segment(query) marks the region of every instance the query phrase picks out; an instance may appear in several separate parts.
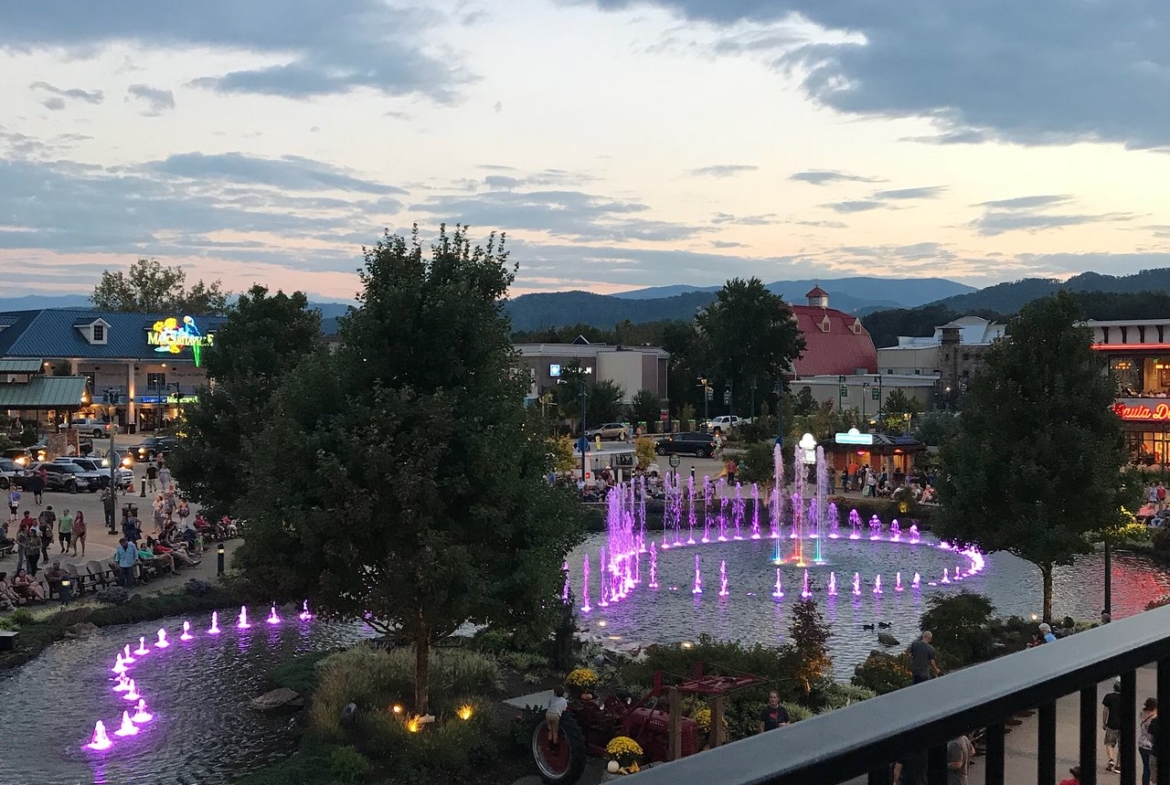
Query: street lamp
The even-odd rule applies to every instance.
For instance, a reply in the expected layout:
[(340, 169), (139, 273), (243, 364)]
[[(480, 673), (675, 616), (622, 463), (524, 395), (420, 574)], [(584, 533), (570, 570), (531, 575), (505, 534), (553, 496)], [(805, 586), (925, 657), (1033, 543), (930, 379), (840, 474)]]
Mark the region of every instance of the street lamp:
[(801, 483), (808, 484), (809, 466), (816, 464), (816, 456), (817, 440), (811, 434), (806, 432), (802, 436), (798, 444), (798, 455), (793, 457), (799, 459), (798, 463), (794, 459), (794, 463), (803, 464), (801, 471)]
[(699, 380), (703, 391), (704, 415), (704, 424), (709, 420), (709, 410), (710, 390), (707, 377), (700, 377)]
[(586, 399), (587, 395), (585, 379), (583, 375), (579, 381), (580, 385), (581, 413), (581, 433), (580, 442), (582, 458), (581, 461), (581, 473), (582, 493), (584, 493), (587, 472), (586, 463), (586, 451), (588, 446), (588, 442), (586, 434)]

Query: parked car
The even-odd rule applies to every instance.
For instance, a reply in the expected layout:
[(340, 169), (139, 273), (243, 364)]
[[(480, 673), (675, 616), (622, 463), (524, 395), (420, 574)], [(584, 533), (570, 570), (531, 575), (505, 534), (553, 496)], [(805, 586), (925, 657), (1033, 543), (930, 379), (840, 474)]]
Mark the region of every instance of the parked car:
[[(97, 459), (81, 457), (59, 457), (54, 459), (54, 463), (71, 463), (80, 467), (87, 472), (92, 472), (100, 478), (98, 487), (105, 488), (110, 486), (110, 471), (108, 462), (103, 459)], [(116, 471), (118, 485), (120, 489), (126, 488), (133, 479), (133, 473), (129, 468), (119, 467)]]
[(106, 422), (98, 418), (74, 418), (67, 424), (62, 423), (58, 427), (59, 430), (75, 429), (86, 435), (95, 438), (103, 438), (107, 435)]
[(593, 440), (599, 437), (603, 440), (618, 440), (625, 441), (628, 437), (628, 430), (626, 425), (622, 423), (606, 423), (599, 426), (587, 429), (585, 435), (587, 439)]
[(46, 475), (46, 491), (63, 491), (71, 493), (82, 491), (95, 492), (100, 486), (100, 477), (94, 472), (87, 472), (79, 466), (70, 463), (38, 462), (30, 466), (29, 472), (38, 472), (44, 468)]
[(713, 433), (717, 431), (725, 433), (730, 431), (740, 426), (750, 423), (752, 420), (732, 415), (722, 415), (714, 418), (708, 421), (705, 425), (707, 431)]
[(174, 449), (177, 444), (177, 438), (172, 436), (163, 436), (161, 437), (150, 437), (132, 449), (132, 454), (136, 455), (136, 460), (145, 461), (153, 460), (158, 453), (167, 453)]
[(19, 488), (24, 489), (27, 483), (28, 478), (27, 473), (22, 467), (10, 458), (0, 457), (0, 489), (8, 490), (13, 484)]
[(716, 446), (712, 433), (684, 432), (669, 435), (664, 439), (657, 442), (655, 450), (658, 455), (676, 454), (710, 458), (714, 456), (716, 451)]

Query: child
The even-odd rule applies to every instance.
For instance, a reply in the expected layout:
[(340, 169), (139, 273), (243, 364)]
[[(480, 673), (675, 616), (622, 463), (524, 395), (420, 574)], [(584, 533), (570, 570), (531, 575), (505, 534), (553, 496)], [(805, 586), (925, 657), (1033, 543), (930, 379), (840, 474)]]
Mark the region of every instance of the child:
[(555, 745), (558, 743), (560, 719), (562, 714), (568, 707), (568, 702), (564, 696), (565, 692), (564, 687), (559, 685), (554, 688), (554, 696), (550, 701), (549, 706), (546, 712), (546, 720), (551, 744)]
[(1067, 778), (1061, 781), (1060, 785), (1079, 785), (1081, 777), (1081, 771), (1079, 766), (1075, 766), (1070, 769), (1071, 778)]

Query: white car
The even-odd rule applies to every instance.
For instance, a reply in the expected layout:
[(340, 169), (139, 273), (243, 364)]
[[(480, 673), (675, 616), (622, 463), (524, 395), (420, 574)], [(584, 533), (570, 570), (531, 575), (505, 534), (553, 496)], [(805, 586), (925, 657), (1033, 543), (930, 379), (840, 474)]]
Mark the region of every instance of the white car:
[[(91, 472), (102, 478), (101, 486), (106, 487), (110, 473), (108, 462), (106, 459), (67, 456), (55, 458), (54, 463), (71, 463), (79, 466), (88, 472)], [(118, 488), (126, 488), (133, 479), (133, 473), (129, 468), (119, 467), (116, 472)]]
[(743, 418), (732, 415), (725, 415), (714, 418), (706, 423), (706, 430), (713, 433), (717, 430), (723, 432), (728, 432), (739, 426), (750, 423), (750, 419)]

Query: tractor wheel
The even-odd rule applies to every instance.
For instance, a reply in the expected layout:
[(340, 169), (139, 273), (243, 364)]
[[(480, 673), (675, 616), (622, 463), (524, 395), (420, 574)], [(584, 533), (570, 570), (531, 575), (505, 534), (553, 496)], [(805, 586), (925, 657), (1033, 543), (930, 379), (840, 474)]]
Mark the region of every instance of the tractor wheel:
[(534, 728), (531, 745), (533, 757), (539, 774), (543, 782), (549, 785), (572, 785), (578, 781), (584, 772), (587, 754), (584, 736), (575, 718), (570, 712), (566, 711), (561, 715), (558, 742), (554, 747), (550, 740), (547, 722), (542, 719)]

